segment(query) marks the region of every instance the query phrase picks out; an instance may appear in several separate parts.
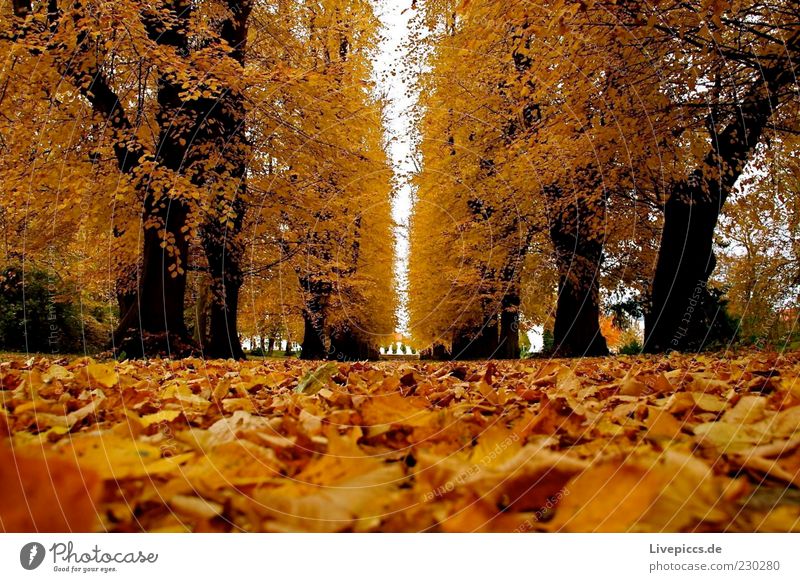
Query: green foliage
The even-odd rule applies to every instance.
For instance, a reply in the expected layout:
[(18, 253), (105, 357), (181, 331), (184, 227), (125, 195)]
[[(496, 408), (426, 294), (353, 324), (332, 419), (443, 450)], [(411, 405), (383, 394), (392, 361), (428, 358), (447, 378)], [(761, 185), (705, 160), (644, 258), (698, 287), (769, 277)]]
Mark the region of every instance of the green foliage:
[(531, 344), (528, 335), (524, 332), (519, 332), (520, 350), (520, 358), (528, 358), (531, 354)]
[(543, 335), (543, 347), (542, 352), (547, 353), (551, 352), (554, 348), (554, 337), (553, 332), (550, 328), (545, 328)]
[(29, 267), (24, 270), (18, 266), (7, 266), (0, 275), (0, 347), (5, 350), (50, 353), (77, 353), (99, 349), (107, 341), (106, 330), (102, 323), (105, 313), (101, 308), (87, 308), (83, 321), (79, 307), (75, 303), (77, 292), (59, 279), (43, 270)]
[(642, 350), (642, 346), (640, 341), (636, 337), (620, 347), (617, 354), (624, 355), (637, 355), (641, 354)]

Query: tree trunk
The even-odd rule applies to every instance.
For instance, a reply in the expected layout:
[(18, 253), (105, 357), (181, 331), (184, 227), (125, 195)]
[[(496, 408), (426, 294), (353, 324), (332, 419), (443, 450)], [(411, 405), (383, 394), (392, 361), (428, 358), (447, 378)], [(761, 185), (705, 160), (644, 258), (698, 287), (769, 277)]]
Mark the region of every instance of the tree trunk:
[(195, 316), (194, 329), (192, 337), (195, 343), (202, 348), (208, 344), (209, 340), (209, 332), (210, 306), (212, 299), (209, 278), (204, 275), (198, 278), (197, 283), (198, 292), (195, 304)]
[(378, 349), (360, 337), (349, 328), (345, 328), (336, 332), (331, 339), (331, 348), (329, 351), (329, 357), (341, 361), (375, 361), (380, 359), (380, 353)]
[(451, 354), (442, 344), (436, 344), (431, 347), (420, 351), (419, 359), (424, 361), (428, 360), (433, 361), (446, 361), (451, 359)]
[[(272, 356), (274, 351), (275, 340), (272, 336), (268, 339), (267, 350), (267, 355), (271, 357)], [(264, 346), (263, 341), (263, 337), (262, 340), (262, 352)]]
[(454, 337), (452, 351), (452, 358), (458, 360), (472, 360), (489, 359), (497, 357), (499, 340), (498, 329), (498, 322), (496, 316), (490, 316), (481, 328), (467, 328), (457, 331)]
[(580, 357), (603, 356), (608, 354), (607, 344), (599, 326), (599, 308), (597, 279), (593, 276), (581, 277), (575, 282), (573, 274), (568, 271), (559, 277), (558, 300), (553, 334), (555, 355), (567, 357)]
[[(239, 340), (237, 315), (243, 276), (241, 262), (245, 252), (240, 238), (246, 210), (246, 173), (250, 152), (246, 137), (245, 100), (241, 92), (232, 88), (225, 91), (216, 99), (200, 99), (197, 106), (203, 119), (196, 141), (212, 144), (220, 157), (220, 162), (213, 172), (219, 182), (211, 185), (223, 189), (215, 197), (211, 211), (202, 228), (203, 245), (211, 274), (214, 299), (211, 307), (210, 336), (206, 352), (210, 358), (241, 359), (245, 357)], [(228, 0), (229, 17), (220, 23), (220, 36), (231, 48), (230, 57), (243, 68), (245, 63), (248, 21), (253, 4), (252, 0), (240, 1)], [(206, 186), (208, 169), (202, 169), (198, 175), (198, 185)], [(207, 161), (208, 154), (199, 149), (200, 163)], [(232, 196), (225, 186), (232, 183), (235, 187)]]
[(782, 90), (794, 85), (796, 80), (791, 62), (783, 59), (770, 68), (759, 70), (760, 76), (752, 81), (749, 91), (744, 95), (732, 121), (722, 129), (712, 128), (709, 135), (711, 146), (700, 167), (687, 179), (675, 184), (666, 203), (662, 239), (651, 292), (651, 304), (645, 319), (645, 352), (658, 352), (674, 349), (678, 350), (701, 347), (710, 328), (709, 320), (698, 316), (704, 309), (703, 300), (708, 297), (707, 284), (716, 264), (713, 248), (713, 237), (721, 209), (751, 156), (778, 105), (781, 94), (785, 92), (788, 100), (794, 92)]
[(238, 310), (240, 290), (244, 280), (239, 267), (243, 251), (238, 240), (230, 241), (224, 227), (217, 222), (213, 225), (205, 225), (203, 233), (203, 246), (209, 267), (211, 291), (209, 326), (209, 337), (204, 346), (204, 354), (208, 358), (241, 360), (245, 358), (238, 332)]
[(118, 286), (116, 293), (116, 295), (118, 306), (118, 312), (121, 318), (133, 307), (136, 302), (137, 294), (135, 290), (128, 290)]
[(222, 290), (214, 293), (214, 297), (210, 305), (210, 333), (208, 343), (204, 348), (204, 355), (210, 358), (244, 360), (245, 356), (238, 333), (238, 312), (239, 294), (241, 286), (241, 277), (234, 274), (224, 273), (226, 274), (213, 276), (213, 285), (218, 286), (222, 280)]
[[(592, 199), (579, 193), (568, 197), (558, 189), (552, 188), (550, 192), (555, 209), (550, 228), (550, 236), (555, 252), (559, 277), (557, 305), (554, 328), (554, 345), (555, 355), (568, 357), (585, 356), (600, 356), (608, 354), (607, 344), (600, 330), (599, 317), (599, 278), (603, 255), (602, 233), (595, 232), (602, 220), (598, 220), (599, 211)], [(596, 173), (590, 168), (584, 170), (581, 183), (586, 186), (590, 196), (599, 184)]]
[(323, 331), (324, 327), (321, 321), (321, 317), (315, 315), (308, 310), (304, 310), (304, 335), (301, 350), (301, 359), (306, 360), (325, 360), (328, 354), (324, 344)]
[[(193, 343), (187, 332), (183, 311), (187, 280), (188, 244), (185, 228), (190, 209), (185, 201), (171, 197), (168, 185), (147, 179), (139, 185), (147, 191), (143, 208), (144, 240), (142, 252), (142, 268), (136, 304), (122, 317), (114, 336), (116, 346), (127, 354), (142, 357), (153, 355), (186, 356), (193, 350)], [(192, 128), (175, 121), (184, 110), (183, 87), (167, 74), (158, 78), (157, 101), (159, 106), (157, 116), (160, 131), (155, 163), (179, 174), (183, 170), (188, 144), (191, 140)], [(189, 45), (187, 24), (191, 16), (189, 4), (182, 0), (174, 2), (175, 16), (182, 22), (158, 35), (159, 43), (173, 47), (180, 56), (188, 56)]]
[(520, 355), (519, 320), (520, 296), (514, 291), (509, 291), (504, 296), (502, 302), (502, 310), (500, 318), (500, 328), (499, 347), (496, 357), (498, 359), (519, 359)]
[(716, 260), (713, 251), (713, 238), (721, 207), (721, 200), (711, 201), (700, 192), (688, 192), (671, 196), (665, 206), (665, 218), (659, 255), (653, 282), (651, 301), (652, 305), (646, 316), (645, 350), (649, 352), (660, 352), (670, 350), (681, 350), (701, 345), (708, 331), (705, 327), (705, 320), (700, 314), (708, 280), (716, 265)]
[[(183, 203), (176, 201), (166, 204), (166, 210), (159, 211), (152, 208), (158, 204), (151, 201), (146, 205), (145, 218), (159, 214), (164, 226), (160, 229), (146, 228), (144, 233), (141, 274), (137, 294), (126, 313), (122, 315), (114, 337), (114, 344), (117, 350), (123, 352), (130, 357), (140, 357), (160, 355), (175, 357), (187, 356), (192, 344), (185, 324), (183, 310), (187, 281), (185, 262), (188, 252), (188, 240), (182, 230), (188, 211)], [(174, 242), (173, 251), (168, 253), (162, 246), (165, 230)], [(178, 267), (178, 258), (182, 261)]]

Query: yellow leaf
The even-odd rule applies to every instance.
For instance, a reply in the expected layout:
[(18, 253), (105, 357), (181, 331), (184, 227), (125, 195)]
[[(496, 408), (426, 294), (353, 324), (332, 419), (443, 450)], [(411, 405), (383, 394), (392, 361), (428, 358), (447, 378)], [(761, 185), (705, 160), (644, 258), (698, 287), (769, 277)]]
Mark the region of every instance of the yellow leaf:
[(118, 379), (118, 375), (113, 364), (90, 363), (87, 367), (87, 371), (91, 380), (105, 388), (110, 388), (116, 385)]

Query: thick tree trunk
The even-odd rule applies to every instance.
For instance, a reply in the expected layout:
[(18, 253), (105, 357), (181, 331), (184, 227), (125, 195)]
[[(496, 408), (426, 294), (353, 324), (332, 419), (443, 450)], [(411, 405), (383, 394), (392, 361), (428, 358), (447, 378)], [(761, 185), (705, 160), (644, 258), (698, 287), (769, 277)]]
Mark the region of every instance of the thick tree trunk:
[(435, 345), (427, 349), (420, 351), (419, 359), (424, 361), (428, 360), (433, 361), (446, 361), (451, 359), (451, 354), (442, 344), (436, 344)]
[(135, 290), (129, 290), (118, 286), (116, 293), (118, 308), (118, 312), (121, 318), (133, 307), (136, 302), (137, 294)]
[(241, 257), (243, 253), (238, 236), (243, 215), (243, 202), (240, 198), (234, 204), (239, 214), (234, 220), (234, 233), (228, 233), (224, 225), (218, 221), (205, 225), (203, 233), (203, 246), (208, 264), (211, 284), (211, 293), (208, 342), (204, 345), (204, 353), (208, 358), (241, 360), (245, 358), (238, 332), (238, 310), (240, 291), (243, 281), (241, 270)]
[(706, 295), (707, 282), (716, 265), (716, 260), (713, 251), (713, 238), (721, 207), (721, 200), (711, 200), (698, 191), (678, 193), (670, 197), (665, 207), (665, 218), (661, 244), (652, 289), (652, 305), (646, 317), (645, 351), (658, 352), (700, 347), (708, 331), (705, 318), (700, 315)]
[(245, 359), (238, 333), (238, 310), (240, 291), (243, 281), (240, 266), (242, 251), (236, 247), (238, 240), (226, 245), (226, 235), (215, 228), (207, 225), (203, 238), (203, 244), (210, 271), (212, 296), (210, 304), (209, 335), (207, 343), (204, 347), (204, 352), (207, 357), (225, 359)]
[(210, 305), (210, 331), (208, 344), (204, 346), (204, 355), (210, 358), (244, 360), (245, 356), (238, 333), (238, 307), (241, 284), (241, 278), (234, 274), (227, 274), (213, 276), (213, 285), (220, 285), (221, 280), (222, 289), (216, 290)]
[[(142, 252), (142, 267), (137, 302), (122, 318), (115, 334), (115, 345), (127, 354), (145, 357), (154, 355), (185, 356), (193, 351), (193, 343), (187, 332), (183, 311), (187, 280), (188, 252), (189, 245), (185, 230), (189, 209), (186, 201), (170, 198), (169, 186), (162, 183), (145, 181), (140, 186), (147, 189), (143, 211), (144, 241)], [(177, 115), (184, 110), (183, 87), (168, 75), (162, 75), (158, 81), (157, 100), (159, 107), (157, 117), (160, 131), (155, 160), (161, 166), (177, 173), (182, 173), (192, 128), (176, 122)], [(168, 29), (158, 36), (159, 43), (173, 47), (182, 56), (187, 56), (189, 51), (188, 28), (184, 27), (191, 17), (191, 10), (186, 0), (176, 0), (173, 6), (176, 17), (183, 20), (182, 24)]]
[[(234, 181), (236, 188), (232, 201), (225, 192), (217, 195), (214, 206), (203, 228), (203, 244), (211, 275), (214, 298), (211, 308), (210, 331), (207, 353), (210, 357), (244, 359), (244, 355), (238, 335), (237, 319), (240, 291), (243, 281), (241, 261), (244, 255), (243, 244), (240, 238), (246, 210), (246, 170), (249, 159), (249, 148), (246, 137), (245, 110), (244, 96), (236, 90), (225, 91), (217, 100), (205, 100), (200, 107), (205, 120), (199, 139), (213, 144), (225, 158), (215, 172), (222, 181)], [(245, 61), (248, 21), (253, 2), (227, 0), (230, 16), (221, 22), (220, 35), (231, 47), (230, 57), (243, 68)], [(221, 220), (221, 215), (227, 216), (227, 220)], [(205, 178), (201, 176), (200, 182), (206, 182)]]
[(519, 319), (520, 297), (515, 291), (510, 291), (505, 294), (502, 301), (502, 310), (500, 318), (500, 328), (499, 347), (496, 357), (498, 359), (518, 359), (520, 355)]
[[(181, 202), (173, 201), (166, 206), (166, 210), (159, 212), (151, 208), (145, 211), (145, 217), (161, 214), (163, 229), (146, 228), (144, 234), (141, 274), (136, 296), (122, 316), (114, 336), (114, 344), (117, 350), (131, 357), (161, 356), (179, 357), (187, 355), (191, 350), (192, 343), (185, 324), (183, 311), (187, 280), (184, 261), (178, 269), (177, 260), (185, 261), (188, 251), (188, 241), (182, 231), (188, 212)], [(165, 230), (175, 243), (171, 252), (162, 248)]]
[(309, 277), (301, 277), (299, 281), (304, 294), (305, 306), (303, 311), (304, 325), (304, 335), (301, 346), (301, 360), (316, 360), (327, 359), (329, 354), (326, 348), (326, 322), (325, 318), (326, 308), (326, 302), (332, 290), (329, 282), (316, 280)]
[(301, 347), (301, 359), (306, 360), (321, 360), (326, 359), (328, 354), (325, 346), (323, 333), (324, 325), (322, 325), (321, 318), (315, 315), (308, 310), (304, 310), (304, 335)]
[[(189, 244), (185, 236), (180, 231), (186, 221), (187, 211), (182, 203), (173, 203), (166, 219), (166, 231), (175, 239), (175, 255), (166, 252), (162, 247), (163, 235), (154, 229), (147, 229), (144, 235), (143, 270), (140, 297), (141, 312), (140, 321), (142, 329), (146, 332), (157, 332), (166, 331), (187, 337), (187, 330), (184, 319), (183, 307), (187, 284), (185, 265)], [(182, 261), (180, 270), (175, 263), (178, 259)]]
[(569, 271), (559, 277), (558, 300), (553, 334), (555, 355), (567, 357), (581, 357), (602, 356), (609, 354), (605, 338), (600, 331), (599, 322), (598, 280), (593, 276), (580, 277), (576, 282)]
[[(607, 344), (600, 330), (599, 279), (603, 256), (602, 232), (595, 232), (602, 220), (597, 220), (599, 213), (594, 204), (580, 195), (567, 199), (558, 189), (552, 189), (551, 193), (556, 210), (550, 226), (550, 236), (555, 252), (559, 277), (557, 305), (554, 328), (554, 349), (556, 355), (565, 357), (600, 356), (608, 354)], [(596, 177), (589, 168), (582, 183), (590, 186), (596, 183)]]

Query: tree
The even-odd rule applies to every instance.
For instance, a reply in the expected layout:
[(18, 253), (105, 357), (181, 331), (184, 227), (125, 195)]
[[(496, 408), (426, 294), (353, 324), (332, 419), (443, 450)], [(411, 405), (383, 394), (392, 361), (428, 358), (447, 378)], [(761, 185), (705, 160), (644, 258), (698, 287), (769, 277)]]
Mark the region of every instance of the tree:
[[(137, 262), (138, 284), (129, 292), (120, 284), (121, 316), (114, 343), (130, 356), (148, 351), (184, 352), (191, 343), (183, 314), (191, 231), (199, 226), (200, 191), (228, 175), (223, 171), (215, 181), (211, 176), (222, 167), (209, 168), (208, 160), (236, 122), (229, 108), (223, 105), (241, 70), (223, 65), (211, 72), (214, 64), (240, 54), (250, 5), (230, 2), (196, 4), (183, 0), (169, 0), (153, 5), (132, 1), (88, 5), (80, 2), (33, 4), (28, 0), (14, 0), (13, 42), (43, 61), (70, 83), (106, 127), (119, 171), (138, 194), (144, 242)], [(115, 225), (115, 235), (123, 238), (132, 225)], [(138, 94), (131, 91), (129, 78), (139, 78)], [(209, 12), (219, 8), (222, 15), (208, 19)], [(157, 136), (150, 144), (146, 137), (148, 129)], [(230, 345), (229, 353), (240, 355), (241, 349)]]
[(789, 137), (771, 141), (770, 148), (761, 147), (745, 172), (745, 176), (737, 185), (720, 218), (717, 241), (718, 271), (714, 277), (717, 286), (725, 289), (731, 313), (738, 318), (742, 338), (757, 345), (779, 345), (787, 340), (795, 328), (796, 321), (792, 314), (798, 295), (800, 279), (800, 258), (798, 244), (800, 237), (800, 202), (797, 195), (800, 190), (800, 167), (795, 138)]
[(508, 46), (497, 42), (497, 34), (471, 13), (472, 5), (458, 12), (454, 2), (426, 2), (420, 18), (428, 32), (420, 54), (430, 72), (421, 76), (419, 116), (421, 167), (415, 181), (416, 201), (411, 221), (410, 296), (411, 327), (423, 350), (434, 352), (446, 348), (455, 359), (518, 357), (523, 263), (530, 247), (543, 232), (544, 205), (534, 195), (527, 179), (529, 158), (515, 149), (519, 120), (514, 99), (503, 80), (514, 71)]
[(765, 133), (796, 125), (796, 66), (800, 35), (796, 25), (800, 10), (796, 3), (779, 1), (750, 2), (714, 1), (696, 7), (668, 2), (631, 2), (617, 8), (620, 23), (637, 36), (640, 45), (658, 67), (662, 92), (670, 101), (666, 104), (667, 120), (675, 137), (674, 143), (691, 154), (682, 156), (684, 170), (665, 182), (664, 228), (652, 286), (651, 303), (646, 320), (645, 349), (652, 352), (682, 347), (707, 333), (703, 325), (690, 322), (688, 334), (677, 334), (697, 287), (705, 287), (716, 264), (712, 242), (722, 208)]
[[(434, 289), (446, 285), (466, 291), (454, 293), (453, 310), (436, 309), (444, 321), (427, 334), (429, 342), (452, 326), (441, 342), (468, 357), (518, 357), (524, 265), (528, 254), (549, 238), (553, 262), (558, 272), (556, 318), (557, 351), (563, 355), (595, 355), (607, 352), (599, 327), (600, 293), (608, 202), (607, 178), (617, 179), (621, 191), (630, 179), (620, 161), (627, 128), (605, 123), (608, 108), (602, 94), (617, 90), (617, 76), (608, 74), (616, 63), (597, 43), (610, 44), (607, 29), (591, 28), (576, 6), (547, 1), (534, 11), (523, 5), (511, 7), (487, 2), (455, 4), (426, 2), (427, 22), (431, 30), (430, 77), (423, 77), (421, 125), (423, 162), (418, 183), (420, 216), (412, 226), (412, 284)], [(424, 250), (413, 244), (414, 231), (418, 229), (420, 240), (431, 240), (429, 228), (450, 230), (452, 239), (435, 246), (463, 249), (459, 264), (454, 264), (434, 275), (414, 270), (413, 261)], [(438, 217), (422, 217), (434, 203), (424, 198), (429, 187), (441, 206), (442, 176), (453, 176), (445, 197), (452, 199)], [(411, 309), (418, 319), (433, 323), (431, 302)], [(625, 55), (620, 48), (615, 56), (622, 62)], [(424, 298), (429, 292), (423, 291), (411, 295)], [(436, 107), (446, 98), (448, 108)], [(450, 271), (454, 276), (441, 280)]]

